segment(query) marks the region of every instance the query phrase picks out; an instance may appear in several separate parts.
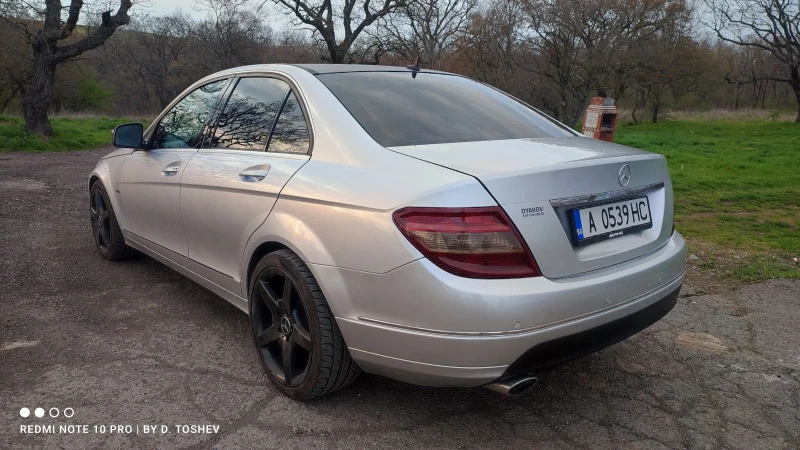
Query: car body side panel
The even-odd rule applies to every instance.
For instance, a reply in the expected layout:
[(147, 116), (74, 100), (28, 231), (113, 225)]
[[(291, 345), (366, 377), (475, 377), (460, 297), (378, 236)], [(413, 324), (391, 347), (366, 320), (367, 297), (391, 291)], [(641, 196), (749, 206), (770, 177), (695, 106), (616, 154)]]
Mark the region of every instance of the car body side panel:
[[(375, 273), (385, 273), (422, 256), (400, 233), (392, 221), (392, 213), (412, 201), (418, 206), (486, 206), (494, 204), (492, 198), (474, 178), (424, 162), (397, 155), (396, 159), (382, 169), (320, 163), (312, 159), (300, 169), (284, 188), (272, 212), (264, 223), (253, 235), (247, 245), (242, 263), (242, 272), (246, 273), (250, 257), (258, 246), (266, 242), (277, 242), (290, 248), (306, 262)], [(246, 296), (247, 285), (243, 285), (243, 295)]]
[[(251, 151), (210, 149), (201, 149), (188, 165), (181, 182), (181, 212), (189, 246), (188, 252), (189, 268), (229, 290), (238, 294), (241, 290), (241, 275), (240, 266), (242, 251), (251, 235), (267, 218), (281, 190), (294, 173), (308, 161), (308, 155), (293, 155)], [(253, 167), (265, 170), (267, 175), (260, 181), (245, 181), (238, 174)]]
[(185, 276), (226, 300), (244, 312), (248, 313), (248, 304), (246, 300), (238, 295), (191, 270), (186, 266), (187, 258), (162, 247), (156, 245), (128, 232), (123, 231), (126, 240), (126, 244), (146, 254)]
[(110, 200), (119, 224), (123, 229), (127, 228), (127, 216), (120, 197), (117, 191), (118, 189), (117, 182), (120, 178), (125, 161), (125, 157), (111, 158), (105, 157), (99, 161), (93, 171), (90, 173), (89, 178), (96, 177), (102, 182), (108, 195)]
[[(126, 230), (149, 241), (185, 257), (189, 251), (180, 210), (180, 180), (188, 163), (197, 151), (196, 149), (159, 149), (146, 151), (137, 151), (125, 156), (125, 164), (120, 175), (118, 186), (127, 217)], [(168, 168), (178, 168), (173, 173), (163, 172)]]
[(107, 154), (102, 157), (101, 156), (101, 160), (105, 160), (122, 156), (128, 155), (135, 151), (133, 148), (118, 148), (114, 150), (113, 150)]

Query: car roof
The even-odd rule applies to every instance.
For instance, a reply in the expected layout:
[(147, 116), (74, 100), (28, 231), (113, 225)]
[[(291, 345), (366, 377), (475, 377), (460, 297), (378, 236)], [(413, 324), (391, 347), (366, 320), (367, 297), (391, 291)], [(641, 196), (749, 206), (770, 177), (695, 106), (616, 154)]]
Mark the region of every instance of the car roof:
[[(235, 76), (243, 74), (264, 71), (276, 71), (290, 74), (295, 71), (300, 70), (316, 76), (317, 75), (340, 73), (386, 72), (404, 73), (411, 73), (412, 71), (406, 67), (396, 66), (359, 64), (255, 64), (230, 68), (209, 75), (195, 82), (192, 87), (206, 82), (212, 79), (227, 76)], [(421, 68), (417, 73), (432, 73), (459, 76), (458, 74)]]
[[(337, 73), (362, 72), (411, 72), (410, 68), (399, 66), (376, 65), (362, 64), (291, 64), (294, 66), (305, 70), (315, 75)], [(420, 68), (419, 72), (432, 73), (438, 73), (445, 74), (446, 72), (431, 70)]]

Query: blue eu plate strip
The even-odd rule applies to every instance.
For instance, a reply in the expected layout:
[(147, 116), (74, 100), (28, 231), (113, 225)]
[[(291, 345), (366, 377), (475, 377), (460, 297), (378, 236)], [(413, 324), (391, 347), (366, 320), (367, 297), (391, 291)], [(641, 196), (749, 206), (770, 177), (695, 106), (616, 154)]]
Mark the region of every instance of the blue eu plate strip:
[(584, 237), (582, 229), (582, 224), (579, 210), (575, 209), (577, 210), (573, 210), (574, 220), (575, 225), (577, 230), (577, 235), (578, 239), (583, 239)]

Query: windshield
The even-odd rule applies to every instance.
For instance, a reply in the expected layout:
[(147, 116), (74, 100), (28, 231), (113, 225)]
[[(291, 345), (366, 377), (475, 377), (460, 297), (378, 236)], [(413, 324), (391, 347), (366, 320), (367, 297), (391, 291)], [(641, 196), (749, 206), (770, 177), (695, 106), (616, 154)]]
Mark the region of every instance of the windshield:
[(387, 147), (479, 141), (549, 137), (568, 137), (574, 135), (560, 125), (520, 102), (490, 87), (464, 77), (451, 75), (420, 72), (414, 78), (410, 72), (359, 72), (320, 74), (318, 78), (330, 89), (368, 133), (380, 144)]

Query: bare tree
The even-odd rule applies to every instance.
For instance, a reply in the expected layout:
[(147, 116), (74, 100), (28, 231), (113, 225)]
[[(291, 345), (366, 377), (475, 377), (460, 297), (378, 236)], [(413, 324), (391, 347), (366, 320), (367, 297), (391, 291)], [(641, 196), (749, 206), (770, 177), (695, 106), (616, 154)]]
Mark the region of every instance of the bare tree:
[(631, 80), (625, 79), (640, 62), (632, 56), (639, 54), (643, 58), (655, 58), (653, 53), (642, 55), (639, 50), (657, 37), (658, 32), (689, 13), (684, 0), (526, 0), (524, 4), (530, 23), (531, 36), (528, 42), (537, 55), (531, 67), (525, 67), (552, 82), (558, 95), (546, 106), (560, 120), (571, 125), (577, 123), (590, 98), (601, 87), (614, 86), (613, 96), (619, 97)]
[(120, 0), (119, 7), (116, 13), (112, 15), (110, 10), (102, 12), (100, 24), (95, 27), (88, 27), (84, 36), (76, 40), (70, 38), (75, 30), (84, 4), (83, 0), (72, 0), (68, 8), (66, 21), (62, 20), (63, 7), (60, 0), (46, 0), (45, 9), (39, 10), (32, 7), (38, 17), (43, 19), (41, 27), (33, 32), (29, 27), (30, 22), (19, 22), (10, 17), (2, 16), (4, 20), (14, 22), (17, 30), (25, 36), (33, 52), (33, 68), (31, 77), (25, 87), (22, 101), (25, 121), (25, 129), (46, 135), (52, 135), (52, 129), (48, 116), (48, 111), (52, 98), (57, 65), (102, 45), (119, 27), (129, 23), (128, 11), (132, 5), (131, 0)]
[(471, 15), (466, 34), (459, 44), (462, 48), (458, 58), (460, 63), (453, 68), (459, 72), (470, 75), (484, 82), (513, 93), (519, 97), (527, 100), (528, 96), (520, 95), (519, 88), (515, 89), (519, 84), (515, 76), (518, 71), (518, 58), (522, 49), (524, 26), (524, 19), (519, 2), (512, 0), (495, 0), (490, 3), (482, 6), (481, 10)]
[(640, 39), (637, 44), (628, 49), (625, 55), (633, 64), (628, 64), (625, 70), (629, 75), (626, 81), (637, 90), (637, 101), (646, 100), (650, 107), (652, 123), (658, 122), (663, 108), (673, 101), (697, 90), (699, 78), (705, 73), (709, 72), (703, 53), (704, 48), (692, 38), (693, 10), (685, 5), (671, 8), (670, 13), (665, 15), (660, 27), (644, 39)]
[(418, 56), (427, 67), (441, 69), (441, 63), (444, 57), (453, 53), (458, 38), (463, 36), (471, 13), (477, 4), (477, 0), (409, 0), (407, 4), (399, 8), (396, 14), (391, 14), (382, 19), (376, 38), (383, 48), (396, 54), (409, 62)]
[(32, 70), (32, 57), (25, 34), (18, 32), (24, 28), (31, 20), (28, 12), (14, 7), (19, 5), (0, 2), (0, 16), (9, 18), (14, 17), (15, 21), (0, 21), (0, 52), (3, 56), (0, 60), (0, 112), (4, 112), (20, 97), (28, 80), (30, 79)]
[(190, 34), (200, 45), (199, 51), (206, 56), (198, 61), (204, 72), (212, 72), (237, 66), (259, 62), (263, 60), (261, 52), (271, 45), (272, 35), (272, 30), (264, 24), (263, 19), (257, 12), (260, 8), (256, 7), (252, 0), (195, 0), (202, 11), (207, 11), (207, 17), (191, 27)]
[(751, 107), (755, 108), (759, 106), (763, 109), (768, 89), (770, 83), (774, 83), (773, 79), (780, 76), (783, 68), (770, 52), (766, 51), (761, 48), (748, 46), (728, 46), (725, 56), (724, 63), (719, 66), (722, 78), (734, 87), (734, 109), (739, 109), (743, 87), (750, 87), (752, 92)]
[(769, 77), (769, 79), (790, 84), (797, 101), (797, 112), (796, 123), (800, 123), (800, 3), (796, 0), (706, 0), (714, 19), (709, 25), (721, 40), (741, 46), (759, 48), (768, 52), (785, 67), (782, 75)]
[(178, 10), (165, 16), (145, 17), (134, 21), (124, 33), (124, 38), (119, 39), (115, 38), (112, 46), (112, 53), (128, 72), (136, 76), (141, 84), (143, 93), (149, 96), (152, 90), (159, 108), (164, 108), (184, 86), (185, 83), (176, 84), (176, 80), (184, 77), (175, 76), (186, 71), (184, 57), (191, 48), (188, 32), (193, 23), (187, 15)]
[[(287, 9), (287, 14), (293, 15), (303, 24), (310, 26), (319, 34), (327, 49), (331, 63), (344, 63), (348, 53), (360, 34), (379, 19), (391, 13), (401, 6), (405, 4), (405, 0), (382, 0), (377, 8), (371, 5), (371, 0), (343, 0), (341, 11), (334, 11), (334, 5), (332, 0), (318, 0), (314, 2), (303, 0), (272, 0), (277, 4), (281, 5)], [(342, 39), (337, 38), (337, 29), (343, 30), (344, 34)], [(341, 20), (341, 25), (337, 25), (335, 18)], [(360, 8), (356, 7), (360, 3)]]

